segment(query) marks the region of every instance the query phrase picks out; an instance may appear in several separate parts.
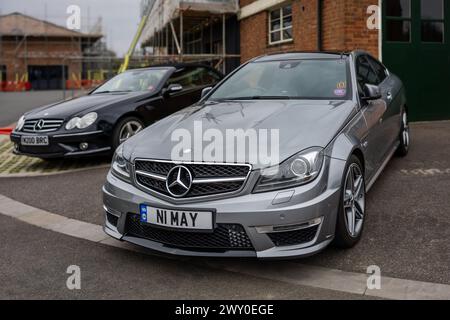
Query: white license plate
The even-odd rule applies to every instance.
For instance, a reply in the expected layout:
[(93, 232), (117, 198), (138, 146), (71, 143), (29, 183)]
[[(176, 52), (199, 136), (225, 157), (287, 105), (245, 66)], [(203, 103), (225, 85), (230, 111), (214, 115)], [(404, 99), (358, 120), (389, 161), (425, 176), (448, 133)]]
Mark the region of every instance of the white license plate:
[(141, 222), (165, 227), (181, 229), (204, 230), (213, 230), (213, 212), (197, 211), (176, 210), (156, 208), (145, 205), (140, 205), (140, 212)]
[(26, 146), (47, 146), (49, 145), (49, 141), (48, 136), (22, 136), (21, 139), (21, 145)]

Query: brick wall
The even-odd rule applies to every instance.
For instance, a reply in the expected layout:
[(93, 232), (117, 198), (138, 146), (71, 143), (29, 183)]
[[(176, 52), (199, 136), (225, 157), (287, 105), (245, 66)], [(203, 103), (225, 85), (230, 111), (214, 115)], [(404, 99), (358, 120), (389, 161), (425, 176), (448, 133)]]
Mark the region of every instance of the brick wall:
[[(314, 51), (318, 49), (317, 42), (317, 10), (318, 0), (292, 0), (285, 3), (292, 3), (293, 9), (293, 41), (287, 44), (269, 45), (268, 33), (269, 15), (267, 10), (244, 19), (240, 21), (241, 44), (241, 61), (244, 62), (254, 57), (268, 53), (275, 52), (302, 51)], [(367, 30), (366, 22), (368, 17), (366, 12), (368, 5), (378, 4), (378, 0), (323, 0), (322, 22), (323, 34), (322, 46), (324, 50), (349, 50), (360, 49), (366, 50), (378, 57), (378, 30)], [(256, 0), (240, 0), (241, 7), (252, 3)]]
[(27, 73), (29, 65), (67, 65), (69, 74), (74, 73), (78, 75), (81, 71), (81, 66), (79, 62), (67, 60), (64, 60), (64, 57), (81, 57), (81, 51), (80, 46), (70, 40), (62, 41), (64, 40), (53, 41), (49, 40), (48, 42), (36, 40), (28, 40), (26, 46), (23, 42), (20, 46), (15, 40), (3, 40), (2, 45), (2, 49), (0, 55), (0, 64), (6, 65), (7, 71), (7, 79), (2, 80), (15, 81), (16, 75), (20, 78)]

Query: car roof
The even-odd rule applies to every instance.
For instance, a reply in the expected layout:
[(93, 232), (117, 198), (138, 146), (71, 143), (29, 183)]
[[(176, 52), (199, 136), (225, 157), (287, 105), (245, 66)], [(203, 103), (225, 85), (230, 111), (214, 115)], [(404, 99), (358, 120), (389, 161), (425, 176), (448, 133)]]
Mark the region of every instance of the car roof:
[(282, 60), (290, 60), (313, 59), (337, 59), (351, 55), (351, 52), (343, 52), (331, 51), (329, 52), (298, 52), (280, 53), (276, 53), (258, 57), (253, 60), (255, 62), (273, 61)]

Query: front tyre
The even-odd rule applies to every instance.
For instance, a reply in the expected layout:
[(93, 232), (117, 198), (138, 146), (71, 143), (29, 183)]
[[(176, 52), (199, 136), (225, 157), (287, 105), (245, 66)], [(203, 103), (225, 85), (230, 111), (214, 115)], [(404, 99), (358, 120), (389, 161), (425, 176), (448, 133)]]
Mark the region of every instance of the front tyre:
[(355, 155), (352, 155), (347, 164), (341, 190), (341, 198), (337, 220), (336, 231), (334, 242), (338, 247), (345, 248), (352, 248), (360, 241), (362, 234), (366, 214), (365, 213), (365, 197), (366, 193), (365, 184), (365, 180), (361, 162)]
[(400, 140), (400, 144), (397, 150), (397, 155), (401, 157), (405, 157), (408, 154), (411, 140), (410, 135), (410, 130), (407, 112), (403, 110), (402, 117), (402, 123), (400, 135), (399, 140)]
[(112, 146), (115, 151), (118, 146), (124, 142), (144, 129), (144, 124), (139, 118), (135, 117), (127, 117), (120, 120), (117, 124), (114, 130), (112, 140)]

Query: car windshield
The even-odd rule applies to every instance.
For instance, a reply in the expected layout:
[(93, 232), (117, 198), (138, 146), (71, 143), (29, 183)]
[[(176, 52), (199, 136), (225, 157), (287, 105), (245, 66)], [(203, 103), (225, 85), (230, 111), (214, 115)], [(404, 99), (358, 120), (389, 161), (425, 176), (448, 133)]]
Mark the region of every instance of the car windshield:
[(248, 64), (235, 73), (210, 96), (208, 100), (234, 100), (257, 99), (318, 99), (339, 100), (348, 99), (350, 95), (349, 75), (347, 59), (318, 59), (314, 60), (294, 60), (259, 62), (253, 62)]
[(107, 82), (103, 85), (96, 89), (92, 94), (108, 93), (129, 92), (133, 92), (154, 91), (160, 84), (162, 80), (168, 72), (168, 69), (149, 69), (145, 70), (141, 70), (129, 71), (118, 75)]

